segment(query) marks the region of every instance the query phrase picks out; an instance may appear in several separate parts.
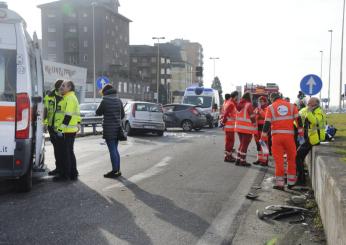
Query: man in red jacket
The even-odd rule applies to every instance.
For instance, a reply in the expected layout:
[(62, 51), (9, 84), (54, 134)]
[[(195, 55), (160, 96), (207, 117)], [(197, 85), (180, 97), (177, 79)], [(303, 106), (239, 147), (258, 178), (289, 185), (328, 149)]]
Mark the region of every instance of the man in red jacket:
[[(254, 112), (256, 116), (257, 129), (258, 131), (256, 135), (255, 133), (255, 140), (257, 148), (257, 160), (252, 164), (258, 165), (258, 164), (262, 166), (268, 166), (268, 154), (265, 154), (262, 150), (261, 146), (259, 142), (261, 137), (262, 130), (264, 125), (265, 116), (268, 105), (268, 101), (266, 97), (262, 96), (258, 98), (258, 106), (259, 107), (255, 108)], [(265, 142), (268, 146), (268, 141), (266, 138)]]
[(232, 155), (233, 148), (235, 139), (234, 136), (235, 122), (237, 109), (236, 108), (238, 97), (238, 93), (239, 92), (235, 91), (230, 94), (226, 94), (225, 96), (226, 102), (223, 107), (222, 124), (224, 125), (225, 139), (225, 154), (224, 161), (227, 162), (234, 162), (237, 160)]

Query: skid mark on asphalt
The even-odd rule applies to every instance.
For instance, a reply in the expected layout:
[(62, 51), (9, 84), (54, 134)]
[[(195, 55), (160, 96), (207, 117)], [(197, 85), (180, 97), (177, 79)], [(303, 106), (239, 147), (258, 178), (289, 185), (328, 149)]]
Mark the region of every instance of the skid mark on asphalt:
[(157, 164), (141, 173), (134, 175), (131, 177), (127, 179), (123, 178), (119, 178), (119, 182), (117, 183), (104, 188), (102, 191), (107, 191), (115, 188), (124, 187), (151, 177), (158, 174), (163, 171), (164, 167), (168, 165), (170, 160), (173, 158), (168, 156), (166, 157), (165, 157), (158, 163)]

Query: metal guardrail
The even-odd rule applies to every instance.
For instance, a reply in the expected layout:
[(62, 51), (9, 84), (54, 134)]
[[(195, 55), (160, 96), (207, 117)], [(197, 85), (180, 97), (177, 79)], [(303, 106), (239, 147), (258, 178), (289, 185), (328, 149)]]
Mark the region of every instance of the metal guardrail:
[(96, 135), (97, 133), (96, 129), (97, 125), (101, 125), (102, 123), (103, 117), (101, 116), (97, 116), (93, 117), (82, 117), (81, 120), (81, 134), (84, 134), (84, 127), (88, 125), (92, 125), (93, 129), (93, 135)]

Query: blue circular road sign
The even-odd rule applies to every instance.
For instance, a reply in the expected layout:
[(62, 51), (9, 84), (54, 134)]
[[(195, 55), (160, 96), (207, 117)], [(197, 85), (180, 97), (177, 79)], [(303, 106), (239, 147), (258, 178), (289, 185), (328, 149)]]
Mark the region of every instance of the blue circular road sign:
[(301, 91), (305, 93), (303, 94), (310, 95), (314, 95), (320, 92), (322, 88), (322, 81), (320, 77), (316, 75), (312, 74), (306, 76), (301, 80), (300, 85)]
[(102, 77), (98, 77), (96, 81), (97, 88), (100, 90), (107, 84), (111, 83), (110, 82), (109, 78), (105, 76), (100, 76)]

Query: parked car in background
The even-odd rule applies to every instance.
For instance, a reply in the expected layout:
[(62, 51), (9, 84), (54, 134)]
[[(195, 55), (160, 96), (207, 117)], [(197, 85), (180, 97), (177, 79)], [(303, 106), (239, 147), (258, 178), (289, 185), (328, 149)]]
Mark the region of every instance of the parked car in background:
[(167, 129), (168, 128), (181, 127), (185, 131), (190, 131), (193, 129), (197, 131), (207, 125), (207, 120), (206, 115), (200, 107), (195, 105), (187, 104), (168, 104), (163, 106), (164, 116), (164, 121)]
[(83, 117), (95, 117), (96, 115), (96, 111), (99, 105), (99, 103), (81, 103), (80, 106), (80, 116)]
[(133, 135), (136, 132), (152, 132), (156, 133), (160, 136), (162, 136), (165, 129), (165, 125), (163, 119), (163, 113), (161, 105), (155, 103), (135, 101), (131, 101), (124, 104), (125, 117), (123, 120), (123, 125), (125, 130), (129, 136)]

